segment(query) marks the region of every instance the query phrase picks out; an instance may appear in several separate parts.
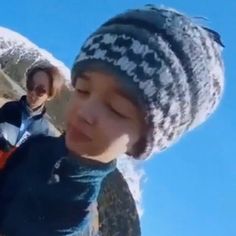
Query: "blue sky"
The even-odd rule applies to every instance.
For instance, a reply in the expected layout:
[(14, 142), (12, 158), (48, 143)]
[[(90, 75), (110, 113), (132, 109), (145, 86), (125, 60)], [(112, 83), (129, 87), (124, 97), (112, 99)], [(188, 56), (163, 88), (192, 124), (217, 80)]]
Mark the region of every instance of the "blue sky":
[(144, 214), (142, 218), (142, 235), (147, 236), (236, 236), (236, 152), (235, 148), (236, 134), (236, 94), (236, 74), (234, 70), (236, 51), (235, 41), (236, 37), (236, 0), (202, 0), (198, 1), (180, 0), (145, 1), (131, 0), (88, 0), (84, 1), (74, 0), (43, 0), (37, 1), (27, 0), (17, 1), (8, 0), (1, 2), (0, 19), (0, 25), (19, 32), (41, 47), (47, 50), (70, 67), (82, 43), (89, 33), (111, 16), (126, 9), (141, 6), (147, 3), (155, 3), (175, 8), (192, 16), (203, 16), (207, 18), (203, 23), (220, 32), (225, 46), (224, 55), (226, 71), (226, 83), (224, 99), (216, 113), (209, 121), (191, 133), (185, 136), (178, 144), (147, 162), (143, 163), (148, 179), (143, 185), (143, 198)]

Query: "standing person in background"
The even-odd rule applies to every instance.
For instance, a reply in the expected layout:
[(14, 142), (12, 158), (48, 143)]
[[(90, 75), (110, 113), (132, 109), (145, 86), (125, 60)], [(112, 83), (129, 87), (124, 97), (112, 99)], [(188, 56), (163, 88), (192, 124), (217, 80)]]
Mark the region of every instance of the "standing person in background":
[(43, 134), (52, 136), (56, 136), (55, 129), (45, 116), (46, 114), (46, 110), (45, 105), (47, 101), (54, 98), (60, 91), (63, 84), (63, 80), (57, 68), (51, 65), (35, 65), (28, 69), (26, 73), (26, 85), (27, 93), (18, 101), (13, 101), (5, 103), (0, 109), (0, 169), (3, 168), (6, 160), (13, 150), (25, 141), (30, 135)]

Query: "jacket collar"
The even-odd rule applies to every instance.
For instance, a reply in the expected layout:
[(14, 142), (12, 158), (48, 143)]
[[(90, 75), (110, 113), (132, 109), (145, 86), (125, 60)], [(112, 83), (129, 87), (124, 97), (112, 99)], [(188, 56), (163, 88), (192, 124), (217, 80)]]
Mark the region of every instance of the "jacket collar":
[(34, 119), (39, 119), (43, 117), (43, 116), (46, 112), (46, 110), (45, 105), (43, 105), (39, 107), (35, 110), (33, 110), (28, 106), (26, 98), (26, 95), (24, 95), (24, 97), (23, 95), (19, 101), (22, 107), (23, 107), (23, 111), (25, 112), (28, 117), (32, 117)]

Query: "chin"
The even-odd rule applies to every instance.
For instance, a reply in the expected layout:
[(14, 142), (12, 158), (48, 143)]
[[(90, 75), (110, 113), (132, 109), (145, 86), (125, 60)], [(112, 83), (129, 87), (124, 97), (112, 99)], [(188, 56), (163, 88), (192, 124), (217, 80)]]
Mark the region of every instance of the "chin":
[(65, 143), (68, 149), (70, 149), (71, 144), (70, 139), (68, 132), (66, 132), (65, 135)]
[(65, 137), (65, 142), (66, 146), (69, 151), (74, 153), (78, 155), (80, 155), (80, 153), (78, 149), (78, 144), (75, 142), (73, 140), (70, 136), (68, 132), (66, 132)]

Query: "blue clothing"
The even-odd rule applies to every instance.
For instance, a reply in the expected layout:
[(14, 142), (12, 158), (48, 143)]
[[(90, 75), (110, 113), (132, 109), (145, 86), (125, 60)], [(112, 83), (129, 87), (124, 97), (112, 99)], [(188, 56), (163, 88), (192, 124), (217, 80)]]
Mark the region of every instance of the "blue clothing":
[(32, 124), (34, 121), (34, 120), (33, 116), (29, 116), (29, 113), (24, 110), (23, 109), (21, 116), (22, 114), (21, 120), (21, 124), (19, 128), (18, 137), (17, 135), (16, 143), (18, 143), (20, 141), (24, 134)]
[(71, 155), (65, 146), (65, 141), (63, 136), (58, 138), (41, 136), (36, 136), (30, 138), (18, 148), (7, 163), (6, 167), (0, 174), (0, 202), (1, 206), (0, 215), (0, 233), (10, 236), (25, 236), (32, 235), (36, 236), (79, 235), (84, 229), (87, 223), (88, 209), (89, 205), (97, 198), (102, 180), (108, 174), (115, 169), (115, 161), (106, 164)]
[(43, 134), (51, 136), (56, 136), (55, 128), (53, 126), (48, 120), (45, 116), (46, 110), (44, 106), (33, 112), (29, 108), (26, 102), (26, 96), (23, 96), (19, 101), (15, 101), (9, 102), (3, 105), (0, 109), (0, 137), (4, 137), (10, 144), (14, 146), (18, 146), (30, 136), (32, 135)]

